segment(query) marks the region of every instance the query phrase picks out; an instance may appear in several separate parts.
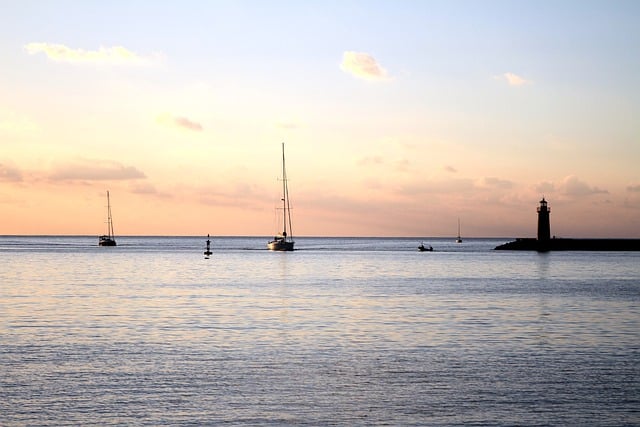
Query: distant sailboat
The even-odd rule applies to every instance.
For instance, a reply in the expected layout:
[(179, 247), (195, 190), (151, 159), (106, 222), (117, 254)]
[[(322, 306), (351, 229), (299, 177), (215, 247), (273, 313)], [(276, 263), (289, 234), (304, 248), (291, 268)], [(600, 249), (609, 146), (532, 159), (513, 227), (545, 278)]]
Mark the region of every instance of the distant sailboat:
[(282, 170), (283, 192), (282, 203), (283, 201), (283, 231), (267, 244), (268, 249), (272, 251), (294, 251), (294, 243), (292, 233), (290, 207), (288, 192), (288, 185), (285, 164), (285, 160), (284, 143), (282, 143)]
[(107, 234), (99, 237), (99, 246), (116, 246), (116, 243), (113, 228), (113, 224), (110, 205), (109, 191), (107, 191)]
[(458, 234), (456, 239), (456, 243), (462, 243), (462, 241), (460, 233), (460, 221), (458, 217)]

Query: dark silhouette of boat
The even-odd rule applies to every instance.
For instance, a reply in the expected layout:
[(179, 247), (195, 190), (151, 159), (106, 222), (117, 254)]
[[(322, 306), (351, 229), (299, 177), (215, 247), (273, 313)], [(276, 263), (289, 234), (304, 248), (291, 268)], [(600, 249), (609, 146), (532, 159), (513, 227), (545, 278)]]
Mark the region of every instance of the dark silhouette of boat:
[(432, 246), (425, 247), (424, 243), (422, 243), (418, 246), (418, 250), (421, 252), (425, 252), (425, 251), (429, 252), (433, 251), (433, 250)]
[(288, 184), (285, 163), (285, 158), (284, 143), (282, 143), (282, 169), (283, 195), (282, 199), (283, 205), (283, 231), (267, 244), (268, 249), (272, 251), (294, 251), (294, 240), (293, 242), (292, 232), (290, 206), (288, 191)]
[(113, 224), (111, 212), (110, 202), (109, 191), (107, 191), (107, 234), (99, 237), (99, 246), (116, 246), (116, 242), (113, 229)]
[(462, 243), (462, 241), (460, 233), (460, 221), (458, 217), (458, 232), (456, 240), (456, 243)]

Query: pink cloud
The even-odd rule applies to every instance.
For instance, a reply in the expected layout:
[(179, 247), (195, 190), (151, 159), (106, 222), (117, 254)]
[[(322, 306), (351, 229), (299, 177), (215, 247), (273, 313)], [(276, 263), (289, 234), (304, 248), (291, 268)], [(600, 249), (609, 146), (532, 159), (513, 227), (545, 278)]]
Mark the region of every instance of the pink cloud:
[(115, 161), (99, 160), (81, 159), (74, 162), (56, 166), (48, 177), (54, 181), (95, 181), (118, 180), (142, 179), (147, 178), (145, 174), (136, 168), (131, 166), (125, 166)]

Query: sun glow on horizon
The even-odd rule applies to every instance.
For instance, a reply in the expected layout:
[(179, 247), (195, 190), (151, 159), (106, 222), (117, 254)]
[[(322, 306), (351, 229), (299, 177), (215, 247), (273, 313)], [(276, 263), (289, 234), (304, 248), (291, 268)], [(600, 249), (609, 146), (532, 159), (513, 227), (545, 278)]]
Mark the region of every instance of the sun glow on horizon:
[[(161, 5), (154, 20), (145, 19), (149, 10), (135, 3), (126, 7), (130, 20), (123, 21), (119, 12), (89, 3), (70, 8), (46, 3), (36, 17), (26, 4), (7, 5), (5, 19), (23, 24), (0, 28), (4, 72), (0, 82), (0, 200), (1, 234), (96, 234), (102, 231), (104, 191), (111, 190), (116, 233), (134, 235), (272, 235), (279, 198), (279, 143), (285, 142), (295, 234), (315, 236), (451, 236), (456, 234), (456, 218), (461, 218), (465, 237), (535, 236), (535, 206), (543, 193), (552, 207), (552, 233), (568, 237), (640, 237), (639, 125), (632, 112), (639, 111), (640, 63), (630, 53), (640, 32), (632, 18), (640, 12), (640, 6), (632, 4), (590, 5), (579, 10), (560, 4), (557, 15), (544, 15), (536, 2), (500, 6), (504, 20), (495, 23), (496, 4), (462, 10), (459, 5), (414, 3), (318, 6), (263, 7), (258, 1), (244, 4), (205, 4), (195, 8)], [(594, 16), (607, 17), (597, 35), (586, 31)], [(571, 11), (571, 23), (562, 18)]]

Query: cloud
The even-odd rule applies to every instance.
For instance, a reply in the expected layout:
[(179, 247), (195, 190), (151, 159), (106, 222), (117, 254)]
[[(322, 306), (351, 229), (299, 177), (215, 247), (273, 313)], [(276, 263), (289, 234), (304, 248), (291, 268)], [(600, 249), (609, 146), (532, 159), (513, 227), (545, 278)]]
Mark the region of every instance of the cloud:
[(47, 43), (30, 43), (24, 46), (27, 52), (32, 55), (43, 53), (50, 59), (57, 62), (64, 62), (76, 64), (122, 65), (146, 65), (150, 64), (158, 59), (158, 55), (147, 57), (141, 56), (121, 46), (107, 47), (101, 47), (97, 50), (74, 49), (61, 44)]
[(548, 192), (546, 193), (553, 192), (555, 189), (555, 185), (551, 182), (540, 182), (535, 188), (536, 192), (543, 193)]
[(48, 177), (54, 181), (97, 181), (120, 180), (143, 179), (147, 177), (144, 173), (132, 166), (126, 166), (114, 161), (82, 159), (68, 164), (60, 165), (54, 168)]
[(158, 192), (156, 188), (152, 184), (148, 183), (136, 183), (130, 187), (131, 192), (137, 194), (157, 194)]
[(504, 179), (493, 177), (485, 177), (482, 181), (482, 186), (487, 187), (506, 189), (509, 189), (513, 187), (513, 182)]
[(179, 116), (173, 116), (169, 114), (164, 114), (157, 117), (157, 122), (170, 126), (174, 126), (186, 130), (200, 132), (204, 130), (203, 126), (199, 123), (191, 120), (185, 117)]
[(376, 165), (380, 165), (384, 163), (384, 160), (382, 156), (381, 156), (375, 155), (377, 156), (368, 156), (363, 158), (358, 161), (358, 165), (363, 166)]
[(626, 190), (629, 192), (640, 192), (640, 184), (636, 184), (638, 185), (630, 185), (626, 187)]
[(343, 59), (340, 68), (345, 72), (362, 79), (373, 81), (387, 80), (389, 78), (386, 70), (369, 54), (359, 52), (347, 51), (343, 53)]
[(249, 209), (255, 209), (261, 204), (268, 203), (273, 201), (266, 195), (270, 193), (263, 188), (252, 183), (242, 182), (237, 182), (234, 187), (218, 186), (207, 186), (196, 190), (200, 203), (207, 205), (218, 206), (224, 206), (241, 207)]
[(4, 164), (0, 163), (0, 182), (21, 182), (23, 179), (23, 174), (18, 168)]
[(450, 173), (456, 173), (459, 171), (454, 167), (449, 165), (445, 165), (447, 166), (444, 166), (444, 170)]
[(566, 176), (560, 186), (561, 192), (566, 195), (571, 196), (587, 196), (597, 194), (609, 193), (607, 191), (594, 186), (593, 187), (584, 182), (580, 180), (574, 175)]
[(404, 184), (399, 187), (396, 191), (399, 194), (412, 197), (421, 195), (448, 194), (457, 193), (455, 194), (465, 193), (473, 191), (476, 187), (471, 179), (461, 178), (463, 179), (448, 179), (436, 181), (416, 182)]
[(134, 182), (129, 187), (131, 192), (135, 194), (144, 195), (154, 196), (160, 198), (171, 198), (172, 196), (166, 192), (162, 192), (158, 191), (154, 185), (147, 182)]
[(199, 123), (190, 120), (184, 117), (175, 117), (174, 120), (175, 124), (180, 127), (190, 130), (197, 131), (202, 131), (203, 129), (202, 125)]
[(506, 81), (509, 86), (520, 86), (532, 84), (533, 82), (511, 72), (508, 72), (494, 78), (498, 80)]

